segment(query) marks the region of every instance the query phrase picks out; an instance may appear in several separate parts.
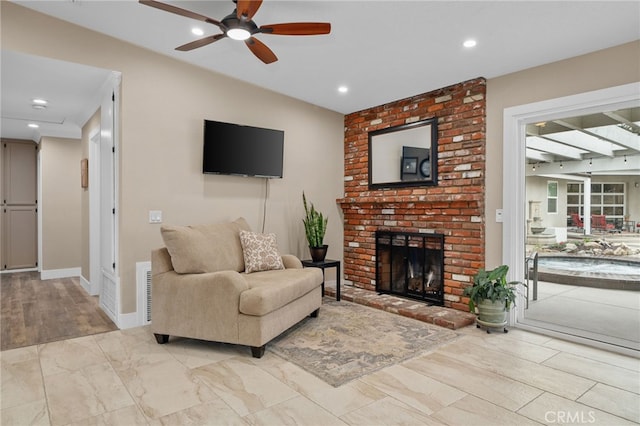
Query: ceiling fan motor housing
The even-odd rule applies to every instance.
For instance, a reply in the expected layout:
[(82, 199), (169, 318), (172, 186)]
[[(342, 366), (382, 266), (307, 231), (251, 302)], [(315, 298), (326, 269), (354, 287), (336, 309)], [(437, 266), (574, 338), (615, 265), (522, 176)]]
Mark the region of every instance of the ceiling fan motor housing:
[(259, 31), (258, 26), (251, 20), (238, 19), (236, 12), (236, 11), (228, 15), (221, 20), (222, 30), (226, 33), (232, 29), (243, 29), (247, 31), (252, 35)]

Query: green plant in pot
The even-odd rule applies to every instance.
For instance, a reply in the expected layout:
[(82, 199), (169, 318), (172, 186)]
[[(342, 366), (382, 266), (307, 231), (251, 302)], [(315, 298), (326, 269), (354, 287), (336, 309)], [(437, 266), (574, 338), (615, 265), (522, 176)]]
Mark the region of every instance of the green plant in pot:
[(492, 328), (502, 328), (506, 334), (507, 315), (512, 306), (515, 306), (517, 294), (517, 285), (522, 283), (518, 281), (507, 282), (506, 278), (509, 267), (506, 265), (502, 265), (494, 269), (488, 271), (482, 268), (474, 276), (472, 285), (464, 289), (463, 295), (469, 297), (469, 307), (470, 311), (478, 314), (477, 323), (477, 327), (485, 326), (488, 334)]
[(311, 255), (313, 261), (318, 262), (323, 261), (326, 255), (328, 246), (323, 243), (326, 231), (328, 219), (323, 216), (323, 214), (316, 210), (312, 202), (308, 205), (305, 195), (303, 191), (303, 202), (306, 216), (303, 220), (305, 232)]

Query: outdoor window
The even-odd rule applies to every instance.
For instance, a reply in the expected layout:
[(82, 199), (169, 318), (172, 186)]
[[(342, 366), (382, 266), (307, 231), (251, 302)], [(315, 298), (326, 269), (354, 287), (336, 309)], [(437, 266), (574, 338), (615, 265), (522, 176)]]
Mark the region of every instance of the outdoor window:
[(553, 214), (557, 213), (558, 183), (557, 181), (547, 181), (547, 214)]
[[(608, 222), (613, 223), (622, 220), (624, 216), (625, 196), (625, 183), (591, 183), (591, 208), (589, 213), (592, 215), (605, 215)], [(578, 213), (582, 218), (584, 215), (584, 188), (583, 183), (572, 183), (567, 184), (567, 214)]]

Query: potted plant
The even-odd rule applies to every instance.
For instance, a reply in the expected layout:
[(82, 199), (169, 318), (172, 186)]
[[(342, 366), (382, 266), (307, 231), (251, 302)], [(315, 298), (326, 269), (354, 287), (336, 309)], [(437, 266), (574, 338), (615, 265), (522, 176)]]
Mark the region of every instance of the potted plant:
[(312, 202), (308, 207), (305, 195), (303, 191), (303, 202), (306, 216), (303, 220), (306, 236), (313, 262), (320, 262), (324, 260), (328, 246), (323, 244), (323, 242), (326, 230), (328, 219), (323, 216), (323, 214), (316, 210)]
[(506, 278), (509, 267), (506, 265), (502, 265), (490, 271), (481, 268), (474, 277), (472, 285), (464, 289), (463, 295), (469, 297), (469, 307), (470, 311), (478, 315), (477, 322), (478, 327), (483, 326), (487, 327), (487, 334), (493, 328), (502, 328), (505, 333), (509, 330), (503, 327), (507, 324), (507, 315), (511, 307), (515, 306), (515, 302), (517, 294), (517, 285), (522, 283), (518, 281), (507, 282)]

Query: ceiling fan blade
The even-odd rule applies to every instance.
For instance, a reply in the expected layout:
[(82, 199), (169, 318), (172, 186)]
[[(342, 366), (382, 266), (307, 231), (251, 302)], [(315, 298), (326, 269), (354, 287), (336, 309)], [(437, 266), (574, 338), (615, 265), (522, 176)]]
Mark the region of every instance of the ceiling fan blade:
[(264, 44), (254, 37), (251, 37), (244, 42), (254, 54), (256, 56), (262, 61), (266, 64), (268, 64), (278, 61), (276, 55)]
[(262, 4), (262, 0), (237, 0), (237, 18), (241, 20), (243, 15), (247, 21), (252, 19), (252, 18), (256, 13)]
[(265, 25), (260, 27), (260, 31), (265, 34), (284, 35), (314, 35), (329, 34), (331, 30), (331, 23), (301, 22), (298, 23), (289, 23)]
[(160, 2), (153, 0), (139, 0), (139, 3), (165, 11), (193, 19), (206, 22), (220, 27), (220, 22), (216, 20), (200, 14), (184, 9), (168, 4)]
[(180, 51), (189, 51), (201, 47), (205, 46), (226, 37), (225, 33), (215, 35), (206, 37), (180, 46), (174, 49)]

